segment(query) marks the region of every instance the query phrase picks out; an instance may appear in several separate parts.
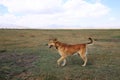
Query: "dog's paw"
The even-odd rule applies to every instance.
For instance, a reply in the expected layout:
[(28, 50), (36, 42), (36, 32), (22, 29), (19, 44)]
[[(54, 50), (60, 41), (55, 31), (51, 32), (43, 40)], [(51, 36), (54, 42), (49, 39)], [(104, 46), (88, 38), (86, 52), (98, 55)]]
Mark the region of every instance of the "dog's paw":
[(61, 66), (63, 67), (67, 64), (63, 64)]
[(82, 66), (84, 67), (87, 66), (83, 64)]

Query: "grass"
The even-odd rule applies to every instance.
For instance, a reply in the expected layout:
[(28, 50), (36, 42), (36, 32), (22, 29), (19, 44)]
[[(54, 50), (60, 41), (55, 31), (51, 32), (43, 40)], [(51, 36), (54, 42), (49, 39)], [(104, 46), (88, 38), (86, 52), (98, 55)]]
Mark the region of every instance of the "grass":
[[(1, 29), (0, 32), (0, 80), (120, 80), (120, 63), (120, 56), (119, 52), (120, 42), (120, 33), (119, 35), (120, 30), (69, 30), (13, 30)], [(84, 43), (88, 41), (86, 38), (91, 37), (95, 39), (94, 45), (89, 46), (88, 49), (88, 62), (86, 67), (82, 67), (83, 61), (77, 56), (70, 56), (67, 60), (67, 65), (64, 67), (57, 67), (56, 60), (60, 57), (58, 54), (57, 50), (54, 48), (49, 49), (49, 48), (45, 46), (45, 45), (50, 37), (56, 37), (61, 41), (67, 43), (75, 44), (76, 43)]]

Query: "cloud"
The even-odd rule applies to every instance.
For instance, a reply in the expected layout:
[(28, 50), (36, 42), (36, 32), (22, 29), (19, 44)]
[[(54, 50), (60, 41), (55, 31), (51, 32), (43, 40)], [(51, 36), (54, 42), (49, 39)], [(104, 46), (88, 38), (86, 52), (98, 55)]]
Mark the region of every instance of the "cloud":
[(53, 13), (58, 13), (56, 12), (60, 13), (61, 11), (61, 14), (64, 13), (68, 14), (73, 15), (73, 14), (77, 16), (98, 16), (107, 14), (109, 10), (109, 8), (99, 2), (93, 3), (88, 3), (87, 1), (83, 0), (68, 0), (64, 3), (63, 1), (65, 0), (2, 0), (1, 4), (2, 2), (2, 4), (7, 7), (9, 12), (15, 14), (13, 13), (25, 14), (25, 13), (27, 14), (34, 13), (32, 14), (37, 13), (39, 14), (44, 13), (42, 14), (48, 13), (46, 14)]
[(72, 13), (74, 15), (81, 17), (95, 17), (105, 15), (109, 12), (109, 8), (105, 6), (99, 2), (93, 3), (89, 3), (84, 0), (69, 0), (65, 5), (64, 3), (64, 7), (68, 13)]
[(15, 13), (27, 14), (30, 13), (48, 13), (46, 12), (50, 13), (48, 12), (52, 13), (51, 12), (59, 11), (59, 9), (61, 6), (61, 1), (63, 0), (2, 0), (2, 2), (1, 3), (7, 7), (8, 7), (8, 10), (9, 12), (14, 14)]
[(19, 18), (12, 14), (3, 14), (5, 15), (1, 15), (0, 18), (0, 23), (4, 23), (7, 24), (5, 23), (11, 24), (12, 23), (16, 23), (18, 19)]
[(114, 17), (110, 17), (109, 20), (111, 21), (115, 21), (117, 19)]
[(99, 1), (92, 3), (90, 3), (85, 0), (51, 0), (1, 0), (0, 3), (1, 4), (8, 8), (8, 12), (10, 13), (5, 14), (2, 16), (0, 16), (0, 21), (3, 20), (1, 23), (8, 23), (15, 24), (23, 26), (29, 26), (30, 28), (34, 27), (35, 28), (46, 28), (50, 26), (50, 29), (52, 26), (50, 25), (58, 25), (58, 27), (61, 28), (59, 25), (68, 26), (86, 26), (86, 21), (87, 22), (91, 24), (87, 24), (87, 26), (90, 25), (94, 25), (94, 23), (92, 24), (93, 21), (90, 20), (95, 20), (100, 18), (98, 17), (103, 17), (108, 14), (109, 14), (110, 9), (106, 6), (104, 5)]

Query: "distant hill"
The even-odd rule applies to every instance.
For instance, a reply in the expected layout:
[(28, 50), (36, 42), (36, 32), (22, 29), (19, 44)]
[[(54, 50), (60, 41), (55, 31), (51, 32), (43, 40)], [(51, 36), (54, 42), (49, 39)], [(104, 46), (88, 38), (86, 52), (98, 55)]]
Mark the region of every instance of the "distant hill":
[(27, 27), (15, 25), (16, 24), (0, 24), (0, 29), (27, 29)]

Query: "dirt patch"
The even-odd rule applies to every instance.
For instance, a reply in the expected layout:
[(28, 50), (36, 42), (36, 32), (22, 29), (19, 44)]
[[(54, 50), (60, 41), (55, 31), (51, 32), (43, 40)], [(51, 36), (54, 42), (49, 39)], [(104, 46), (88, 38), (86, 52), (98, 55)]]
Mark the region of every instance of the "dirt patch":
[(0, 49), (0, 53), (7, 52), (7, 50), (6, 49), (2, 49), (1, 51)]
[(34, 54), (27, 54), (23, 53), (25, 54), (19, 53), (20, 54), (16, 53), (18, 54), (14, 53), (7, 53), (3, 52), (5, 53), (0, 53), (0, 65), (1, 63), (0, 68), (0, 80), (2, 79), (3, 80), (11, 80), (15, 78), (16, 79), (26, 79), (33, 74), (31, 73), (30, 69), (34, 68), (34, 66), (33, 62), (37, 60), (38, 58), (38, 56)]

